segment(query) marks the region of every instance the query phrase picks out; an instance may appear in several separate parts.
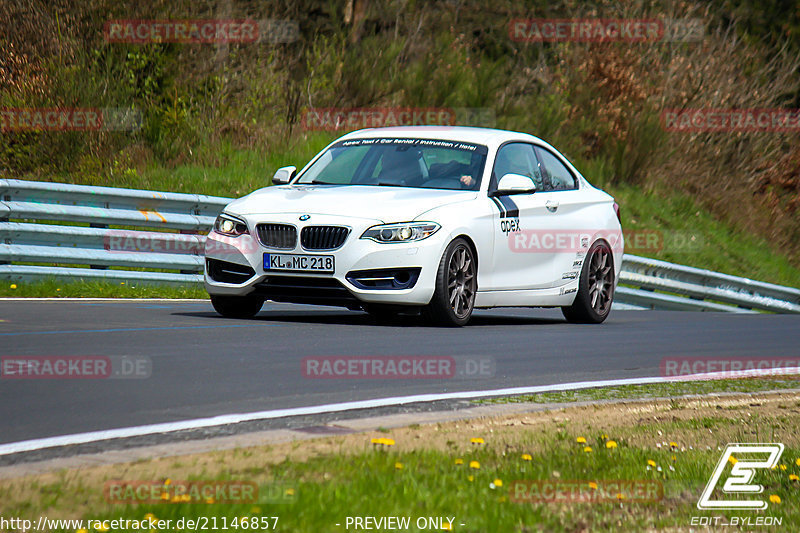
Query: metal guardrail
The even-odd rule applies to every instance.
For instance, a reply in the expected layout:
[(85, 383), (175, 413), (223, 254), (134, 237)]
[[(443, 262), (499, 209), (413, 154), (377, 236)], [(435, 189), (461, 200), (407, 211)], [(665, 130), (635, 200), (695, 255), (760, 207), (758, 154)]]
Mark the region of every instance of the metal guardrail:
[[(211, 226), (216, 216), (232, 198), (17, 180), (0, 180), (0, 279), (31, 280), (51, 277), (72, 279), (125, 281), (143, 283), (202, 283), (204, 234)], [(763, 311), (782, 313), (800, 313), (800, 290), (751, 280), (710, 271), (626, 254), (615, 299), (619, 308), (718, 311), (749, 313)]]
[(216, 216), (231, 199), (201, 195), (172, 193), (18, 180), (0, 180), (0, 277), (13, 280), (30, 280), (50, 277), (80, 279), (167, 283), (197, 283), (202, 281), (204, 233), (210, 228)]

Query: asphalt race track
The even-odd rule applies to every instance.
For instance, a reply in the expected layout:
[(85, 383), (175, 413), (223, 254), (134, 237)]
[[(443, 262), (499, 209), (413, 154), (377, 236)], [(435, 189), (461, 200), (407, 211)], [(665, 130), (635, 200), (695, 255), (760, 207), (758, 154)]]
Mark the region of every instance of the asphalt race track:
[[(207, 302), (137, 302), (1, 301), (0, 306), (0, 356), (146, 356), (152, 363), (151, 376), (143, 379), (0, 379), (0, 444), (31, 439), (237, 413), (428, 393), (477, 390), (659, 375), (662, 359), (670, 357), (799, 357), (800, 315), (742, 315), (715, 313), (615, 311), (603, 326), (568, 325), (557, 310), (497, 310), (477, 312), (470, 326), (458, 329), (429, 328), (412, 317), (390, 326), (376, 325), (367, 314), (330, 308), (267, 304), (255, 320), (220, 319)], [(494, 375), (447, 379), (310, 379), (304, 376), (301, 362), (304, 357), (349, 356), (466, 356), (494, 362)]]

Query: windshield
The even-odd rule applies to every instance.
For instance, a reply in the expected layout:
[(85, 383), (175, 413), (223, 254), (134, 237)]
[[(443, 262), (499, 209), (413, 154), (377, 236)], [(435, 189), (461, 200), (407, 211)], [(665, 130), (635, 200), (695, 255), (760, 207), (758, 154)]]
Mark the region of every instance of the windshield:
[(478, 190), (488, 150), (486, 146), (456, 141), (425, 139), (377, 138), (341, 141), (330, 147), (309, 167), (294, 184), (364, 185), (463, 190)]

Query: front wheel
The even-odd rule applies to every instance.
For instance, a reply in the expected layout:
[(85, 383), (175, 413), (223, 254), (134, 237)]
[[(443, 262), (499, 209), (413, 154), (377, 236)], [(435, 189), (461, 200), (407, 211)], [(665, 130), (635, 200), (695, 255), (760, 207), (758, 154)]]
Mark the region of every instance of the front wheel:
[(610, 312), (613, 300), (615, 279), (613, 256), (609, 245), (602, 241), (594, 243), (587, 253), (581, 274), (577, 295), (572, 305), (567, 307), (562, 307), (562, 313), (569, 322), (578, 323), (602, 323), (607, 317)]
[(445, 251), (438, 267), (434, 294), (430, 302), (423, 310), (423, 316), (436, 324), (448, 326), (463, 326), (469, 322), (473, 310), (477, 286), (477, 267), (473, 251), (465, 239), (459, 238), (451, 242)]
[(261, 309), (265, 299), (254, 295), (242, 296), (219, 296), (211, 295), (211, 302), (215, 310), (224, 317), (229, 318), (239, 318), (241, 319), (254, 317)]

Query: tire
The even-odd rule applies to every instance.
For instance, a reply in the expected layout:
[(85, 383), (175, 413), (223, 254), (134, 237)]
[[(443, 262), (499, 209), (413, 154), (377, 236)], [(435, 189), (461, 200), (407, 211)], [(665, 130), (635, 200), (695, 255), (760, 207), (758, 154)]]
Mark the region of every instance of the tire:
[(429, 304), (423, 308), (423, 318), (437, 325), (450, 326), (464, 326), (469, 322), (474, 306), (475, 297), (477, 290), (477, 265), (472, 249), (464, 238), (458, 238), (451, 242), (445, 251), (438, 267), (434, 294)]
[(613, 300), (614, 293), (615, 273), (612, 252), (608, 244), (603, 241), (597, 241), (591, 246), (585, 258), (578, 286), (578, 290), (575, 300), (571, 306), (562, 307), (562, 313), (569, 322), (576, 323), (589, 323), (598, 324), (603, 322), (609, 315)]
[(264, 302), (263, 298), (254, 295), (242, 296), (219, 296), (211, 295), (211, 301), (214, 308), (220, 315), (226, 318), (236, 318), (240, 319), (251, 318), (258, 314), (262, 307)]

